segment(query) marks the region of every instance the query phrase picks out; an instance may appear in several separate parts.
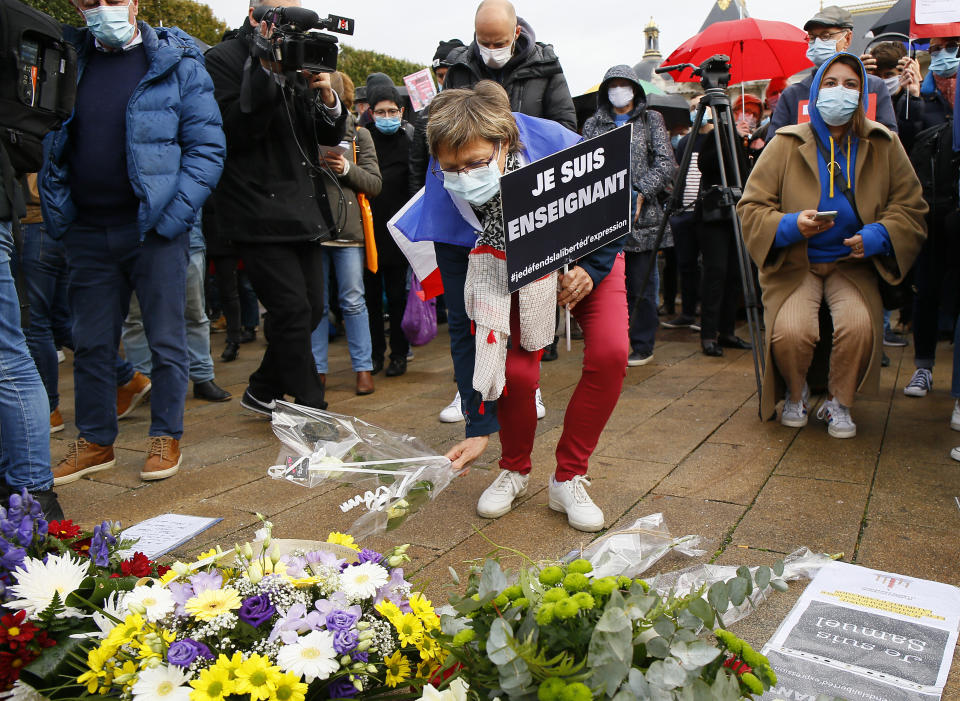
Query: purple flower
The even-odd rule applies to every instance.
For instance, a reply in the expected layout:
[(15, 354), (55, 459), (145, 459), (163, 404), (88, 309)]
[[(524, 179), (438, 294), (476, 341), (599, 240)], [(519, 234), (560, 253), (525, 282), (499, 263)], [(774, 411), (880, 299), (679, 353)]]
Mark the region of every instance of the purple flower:
[(313, 629), (307, 619), (306, 605), (296, 602), (287, 612), (281, 612), (281, 617), (276, 621), (268, 638), (271, 642), (279, 638), (286, 644), (291, 644), (296, 641), (300, 634)]
[(368, 663), (369, 659), (369, 652), (353, 652), (351, 655), (353, 662), (359, 662)]
[(175, 615), (182, 617), (186, 615), (185, 605), (187, 601), (195, 596), (194, 588), (189, 583), (180, 581), (170, 581), (167, 586), (173, 596), (175, 603)]
[(239, 619), (256, 628), (266, 622), (277, 612), (269, 597), (265, 593), (247, 598), (243, 602), (238, 614)]
[(338, 654), (342, 655), (351, 651), (358, 645), (358, 634), (356, 630), (337, 630), (334, 635), (333, 647)]
[(317, 551), (312, 551), (304, 554), (304, 558), (308, 565), (337, 566), (343, 561), (335, 556), (332, 552), (324, 550)]
[(334, 610), (327, 614), (325, 621), (327, 629), (331, 631), (349, 630), (353, 627), (359, 618), (360, 613), (353, 611)]
[(380, 564), (383, 559), (383, 555), (375, 551), (365, 548), (358, 553), (357, 557), (358, 559), (356, 564), (361, 564), (369, 562), (376, 564)]
[(378, 589), (374, 602), (375, 605), (386, 599), (398, 606), (403, 613), (410, 613), (412, 610), (406, 598), (397, 591), (398, 588), (408, 584), (404, 579), (404, 573), (402, 568), (398, 567), (390, 571), (390, 578), (383, 586)]
[(94, 529), (89, 550), (90, 559), (98, 566), (105, 567), (109, 565), (109, 550), (110, 546), (115, 545), (117, 541), (116, 537), (111, 533), (111, 525), (109, 521), (104, 521), (99, 525), (94, 527)]
[(221, 588), (223, 583), (222, 576), (218, 571), (211, 572), (202, 572), (192, 575), (189, 579), (193, 589), (195, 596), (207, 590), (216, 590)]
[(352, 682), (347, 677), (341, 677), (332, 681), (327, 688), (328, 694), (330, 699), (347, 698), (351, 698), (357, 695), (357, 691)]
[(168, 650), (167, 659), (170, 664), (185, 668), (189, 666), (193, 661), (199, 657), (206, 659), (214, 659), (214, 656), (206, 645), (187, 637), (186, 639), (172, 643)]
[(308, 574), (305, 569), (307, 563), (306, 562), (305, 558), (292, 555), (284, 555), (279, 560), (286, 565), (286, 573), (288, 576), (296, 578), (308, 576)]

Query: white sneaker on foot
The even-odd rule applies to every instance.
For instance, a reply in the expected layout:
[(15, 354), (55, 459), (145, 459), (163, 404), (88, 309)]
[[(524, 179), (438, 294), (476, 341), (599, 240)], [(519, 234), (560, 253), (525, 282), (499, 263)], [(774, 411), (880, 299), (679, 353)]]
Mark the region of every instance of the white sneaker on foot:
[(924, 397), (932, 388), (932, 373), (929, 369), (923, 368), (918, 368), (914, 373), (910, 381), (905, 387), (903, 391), (905, 395), (915, 397)]
[(578, 530), (588, 532), (595, 532), (601, 530), (604, 524), (604, 517), (600, 508), (596, 506), (586, 491), (585, 487), (591, 484), (583, 475), (576, 475), (570, 480), (562, 482), (557, 482), (555, 477), (551, 477), (548, 490), (549, 496), (549, 507), (554, 510), (567, 513), (569, 525)]
[(805, 384), (799, 401), (793, 401), (788, 389), (781, 414), (781, 424), (790, 427), (801, 428), (806, 426), (808, 422), (808, 409), (809, 387)]
[(479, 516), (486, 518), (497, 518), (509, 512), (515, 499), (526, 494), (530, 475), (523, 475), (512, 470), (501, 469), (499, 474), (490, 486), (485, 489), (477, 503), (477, 512)]
[(951, 450), (950, 454), (951, 458), (959, 462), (960, 462), (960, 447), (956, 447)]
[(835, 398), (824, 401), (817, 413), (817, 418), (826, 421), (828, 425), (828, 432), (830, 436), (843, 439), (856, 437), (856, 426), (851, 417), (849, 408), (840, 404)]
[(536, 389), (535, 398), (537, 418), (539, 420), (545, 417), (546, 413), (545, 405), (542, 399), (541, 393), (541, 389), (539, 387)]
[(956, 400), (954, 408), (952, 413), (950, 425), (952, 429), (956, 431), (960, 431), (960, 400)]
[(458, 391), (452, 402), (439, 413), (439, 421), (446, 423), (456, 423), (464, 420), (461, 408), (461, 399)]

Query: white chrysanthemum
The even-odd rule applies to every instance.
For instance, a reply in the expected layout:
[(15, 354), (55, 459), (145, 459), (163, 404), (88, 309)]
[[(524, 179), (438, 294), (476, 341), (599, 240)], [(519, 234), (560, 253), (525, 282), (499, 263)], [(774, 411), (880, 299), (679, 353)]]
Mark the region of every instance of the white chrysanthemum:
[(350, 598), (356, 600), (374, 597), (377, 590), (387, 582), (389, 578), (387, 570), (381, 566), (373, 563), (368, 562), (349, 567), (341, 574), (340, 585), (343, 592)]
[(124, 600), (126, 608), (135, 610), (138, 606), (144, 609), (144, 615), (148, 621), (158, 621), (173, 612), (175, 604), (172, 592), (164, 587), (155, 587), (142, 585), (134, 587)]
[(301, 637), (294, 643), (282, 647), (277, 654), (277, 664), (282, 669), (299, 675), (306, 683), (310, 683), (317, 679), (326, 679), (339, 669), (339, 664), (333, 644), (333, 635), (327, 631), (313, 631)]
[(14, 684), (5, 701), (49, 701), (49, 699), (43, 695), (34, 688), (18, 680)]
[[(69, 554), (59, 556), (50, 554), (45, 562), (35, 558), (26, 558), (23, 566), (17, 568), (13, 575), (17, 583), (9, 587), (9, 593), (20, 598), (5, 603), (8, 608), (25, 610), (28, 617), (33, 617), (45, 610), (53, 600), (55, 593), (59, 595), (60, 601), (64, 604), (69, 594), (78, 589), (88, 573), (89, 561), (74, 558)], [(66, 608), (62, 617), (74, 617), (83, 615), (80, 610), (75, 608)]]
[(176, 667), (162, 664), (140, 671), (137, 682), (133, 686), (133, 701), (190, 701), (190, 694), (192, 689), (187, 683), (191, 677)]
[(421, 701), (466, 701), (467, 698), (466, 693), (469, 687), (461, 678), (457, 678), (452, 682), (448, 688), (442, 691), (437, 690), (432, 684), (427, 684), (422, 691)]

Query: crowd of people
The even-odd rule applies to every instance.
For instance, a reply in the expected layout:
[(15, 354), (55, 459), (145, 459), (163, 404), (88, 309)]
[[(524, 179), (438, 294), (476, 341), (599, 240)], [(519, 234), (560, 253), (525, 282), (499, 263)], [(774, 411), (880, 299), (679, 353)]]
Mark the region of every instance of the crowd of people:
[[(137, 21), (137, 4), (113, 0), (73, 0), (87, 27), (63, 30), (79, 59), (76, 103), (71, 119), (45, 139), (43, 168), (5, 189), (0, 215), (3, 346), (0, 368), (4, 493), (30, 490), (53, 519), (62, 515), (53, 488), (114, 467), (118, 423), (149, 396), (151, 419), (143, 480), (162, 480), (179, 472), (185, 394), (207, 401), (232, 400), (215, 380), (210, 331), (225, 330), (221, 361), (234, 362), (262, 323), (266, 349), (239, 402), (243, 409), (269, 418), (280, 399), (324, 410), (330, 338), (343, 329), (359, 396), (374, 393), (374, 376), (403, 376), (413, 353), (402, 323), (415, 279), (394, 235), (432, 243), (444, 291), (436, 315), (448, 328), (457, 394), (438, 419), (465, 424), (465, 439), (447, 453), (455, 468), (467, 467), (499, 432), (502, 468), (478, 501), (477, 512), (488, 519), (504, 515), (528, 488), (537, 421), (546, 413), (539, 386), (541, 364), (556, 359), (560, 311), (566, 308), (584, 341), (581, 378), (567, 405), (548, 500), (579, 531), (600, 531), (605, 516), (586, 491), (589, 459), (618, 400), (627, 370), (653, 361), (658, 327), (699, 331), (702, 353), (712, 358), (753, 346), (735, 333), (744, 284), (760, 284), (766, 357), (760, 415), (793, 427), (806, 426), (813, 395), (824, 394), (817, 415), (836, 439), (857, 435), (851, 411), (856, 393), (877, 389), (884, 346), (907, 345), (891, 326), (891, 311), (913, 335), (916, 370), (903, 392), (915, 398), (930, 393), (937, 340), (956, 333), (951, 427), (960, 431), (960, 344), (953, 239), (959, 228), (956, 148), (958, 37), (930, 38), (927, 69), (899, 42), (877, 42), (862, 56), (851, 55), (852, 16), (839, 6), (824, 7), (804, 25), (813, 70), (796, 82), (772, 78), (761, 97), (736, 90), (734, 163), (718, 154), (712, 106), (696, 133), (690, 132), (699, 97), (690, 100), (691, 120), (670, 123), (653, 107), (635, 70), (623, 63), (598, 74), (597, 110), (581, 124), (559, 60), (508, 0), (482, 0), (469, 41), (440, 41), (431, 67), (441, 92), (418, 114), (388, 76), (287, 70), (257, 47), (274, 32), (276, 17), (254, 0), (244, 21), (203, 55), (186, 33)], [(630, 232), (512, 294), (507, 285), (500, 177), (572, 145), (630, 124)], [(58, 351), (73, 351), (77, 435), (56, 465), (50, 461), (49, 434), (65, 429), (59, 409)], [(742, 270), (726, 186), (736, 170), (746, 183), (737, 208), (754, 270)], [(21, 330), (18, 294), (29, 302), (31, 314)], [(21, 219), (23, 245), (15, 249), (13, 219)], [(268, 0), (269, 8), (299, 5), (298, 0)], [(416, 223), (403, 212), (420, 199)], [(686, 152), (691, 154), (686, 173), (676, 172)], [(678, 208), (665, 207), (676, 184)]]

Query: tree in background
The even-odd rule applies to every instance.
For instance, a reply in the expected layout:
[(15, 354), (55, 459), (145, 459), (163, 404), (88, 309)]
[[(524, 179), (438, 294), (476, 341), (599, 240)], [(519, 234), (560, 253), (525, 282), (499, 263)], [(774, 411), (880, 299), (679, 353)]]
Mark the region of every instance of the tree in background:
[[(201, 41), (211, 45), (218, 43), (224, 32), (229, 28), (227, 24), (216, 18), (209, 6), (190, 0), (140, 0), (138, 17), (152, 26), (176, 26)], [(47, 13), (60, 22), (77, 26), (83, 25), (83, 19), (69, 0), (22, 0), (28, 5)]]
[(396, 58), (380, 53), (368, 50), (361, 50), (341, 44), (337, 68), (351, 77), (357, 85), (363, 85), (368, 75), (375, 72), (382, 72), (389, 76), (393, 81), (395, 85), (403, 85), (402, 78), (424, 68), (424, 65), (401, 59)]

